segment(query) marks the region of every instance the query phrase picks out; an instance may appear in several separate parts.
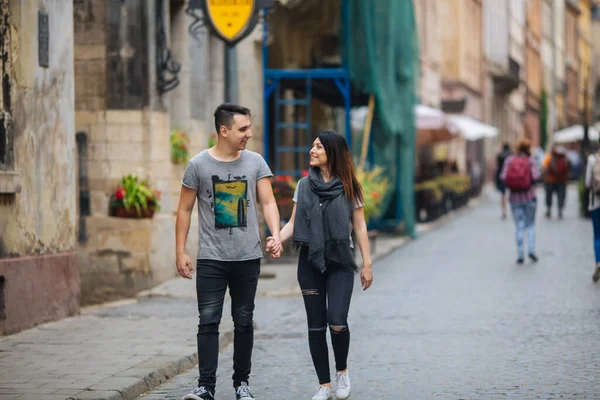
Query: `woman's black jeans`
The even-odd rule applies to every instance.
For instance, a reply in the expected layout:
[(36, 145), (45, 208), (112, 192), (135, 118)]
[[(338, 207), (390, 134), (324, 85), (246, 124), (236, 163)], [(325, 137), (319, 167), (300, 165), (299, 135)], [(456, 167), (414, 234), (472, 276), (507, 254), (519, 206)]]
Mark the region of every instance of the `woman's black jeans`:
[(328, 263), (326, 271), (322, 273), (308, 263), (308, 247), (303, 246), (300, 252), (298, 267), (298, 280), (302, 292), (307, 315), (309, 345), (312, 358), (320, 384), (331, 383), (329, 366), (328, 347), (326, 339), (327, 327), (329, 324), (337, 371), (344, 371), (347, 367), (347, 359), (349, 350), (350, 334), (347, 319), (354, 283), (354, 271), (351, 267)]
[(234, 262), (197, 259), (197, 280), (196, 284), (199, 316), (199, 324), (197, 338), (197, 342), (199, 358), (199, 377), (198, 386), (204, 386), (211, 389), (214, 394), (215, 388), (219, 349), (219, 325), (221, 320), (226, 290), (228, 286), (231, 299), (231, 314), (234, 322), (233, 365), (234, 369), (233, 380), (234, 387), (239, 386), (242, 381), (248, 382), (251, 369), (251, 360), (254, 334), (253, 327), (253, 313), (255, 305), (255, 298), (260, 270), (260, 259)]

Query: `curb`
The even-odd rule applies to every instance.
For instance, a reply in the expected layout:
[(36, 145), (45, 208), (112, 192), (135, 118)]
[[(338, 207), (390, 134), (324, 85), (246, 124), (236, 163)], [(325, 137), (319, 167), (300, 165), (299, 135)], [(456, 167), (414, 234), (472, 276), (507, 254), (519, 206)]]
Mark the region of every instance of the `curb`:
[[(121, 378), (125, 381), (131, 378), (131, 381), (123, 387), (118, 389), (106, 387), (95, 390), (87, 390), (71, 397), (67, 397), (67, 400), (135, 400), (140, 396), (155, 389), (172, 378), (193, 368), (198, 364), (198, 353), (196, 352), (188, 356), (183, 356), (172, 361), (164, 363), (150, 372), (135, 371), (135, 367), (130, 369), (133, 370), (128, 377), (127, 372), (116, 374), (114, 378)], [(233, 331), (228, 331), (220, 333), (219, 342), (219, 352), (223, 350), (233, 341)]]

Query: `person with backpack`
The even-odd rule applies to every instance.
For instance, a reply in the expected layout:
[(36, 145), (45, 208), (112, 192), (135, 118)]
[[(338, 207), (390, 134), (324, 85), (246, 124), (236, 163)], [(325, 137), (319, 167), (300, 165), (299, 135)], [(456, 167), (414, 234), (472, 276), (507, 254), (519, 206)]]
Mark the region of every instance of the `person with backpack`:
[(504, 182), (500, 178), (503, 167), (506, 160), (512, 153), (510, 149), (510, 145), (506, 141), (503, 145), (502, 150), (498, 153), (496, 158), (497, 166), (495, 176), (495, 182), (497, 190), (501, 193), (501, 205), (502, 219), (506, 219), (507, 215), (506, 186), (505, 188)]
[(524, 240), (525, 232), (527, 232), (528, 252), (529, 257), (533, 262), (537, 262), (538, 258), (535, 253), (535, 219), (537, 202), (534, 183), (539, 179), (539, 172), (531, 155), (531, 145), (528, 139), (523, 139), (518, 143), (517, 150), (517, 154), (508, 157), (505, 162), (500, 177), (503, 182), (510, 193), (509, 200), (516, 228), (516, 238), (518, 255), (517, 264), (522, 264), (525, 258), (524, 249)]
[(588, 155), (585, 179), (586, 186), (589, 190), (589, 202), (588, 209), (591, 213), (593, 228), (594, 242), (595, 260), (596, 264), (594, 273), (592, 278), (594, 282), (598, 282), (600, 279), (600, 151), (595, 154)]
[(565, 204), (566, 194), (566, 187), (569, 179), (571, 166), (566, 154), (566, 149), (562, 146), (553, 146), (552, 151), (547, 154), (543, 162), (544, 179), (546, 196), (546, 217), (551, 219), (551, 211), (554, 193), (556, 193), (558, 202), (558, 213), (559, 219), (563, 219), (563, 209)]

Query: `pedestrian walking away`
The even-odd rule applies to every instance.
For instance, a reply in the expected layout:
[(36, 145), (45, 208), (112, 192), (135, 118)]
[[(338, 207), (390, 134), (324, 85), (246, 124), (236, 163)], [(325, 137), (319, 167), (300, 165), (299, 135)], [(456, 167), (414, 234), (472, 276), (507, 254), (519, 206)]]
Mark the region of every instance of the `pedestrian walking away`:
[[(292, 239), (295, 248), (300, 250), (297, 273), (307, 315), (309, 348), (319, 383), (318, 390), (311, 400), (328, 400), (332, 395), (328, 348), (326, 334), (329, 327), (335, 362), (336, 373), (335, 378), (337, 399), (347, 399), (352, 394), (347, 362), (350, 340), (350, 331), (347, 320), (353, 289), (355, 271), (360, 271), (363, 290), (369, 289), (373, 281), (372, 266), (365, 220), (362, 188), (356, 178), (351, 153), (343, 136), (331, 131), (324, 131), (317, 134), (310, 151), (310, 164), (309, 175), (299, 181), (293, 199), (295, 203), (290, 220), (281, 230), (280, 239), (282, 243)], [(363, 259), (362, 268), (355, 265), (351, 232), (354, 230)], [(267, 249), (276, 248), (280, 244), (277, 238), (268, 238)]]
[(542, 164), (544, 180), (544, 184), (546, 197), (546, 217), (551, 219), (551, 212), (553, 200), (553, 196), (556, 192), (558, 207), (558, 215), (559, 219), (563, 219), (563, 210), (565, 205), (567, 184), (569, 179), (571, 167), (564, 146), (558, 146), (554, 145), (550, 153), (546, 155)]
[(198, 154), (189, 161), (183, 177), (176, 222), (176, 264), (178, 272), (182, 277), (192, 279), (193, 269), (190, 257), (184, 252), (194, 205), (198, 200), (199, 245), (196, 260), (196, 283), (199, 318), (197, 341), (199, 360), (199, 373), (198, 386), (185, 396), (184, 400), (214, 400), (219, 349), (219, 327), (222, 315), (225, 295), (228, 286), (231, 299), (231, 313), (234, 325), (233, 385), (236, 399), (254, 400), (249, 384), (254, 336), (253, 327), (253, 311), (262, 254), (258, 217), (257, 203), (261, 204), (265, 220), (272, 233), (271, 252), (274, 257), (279, 257), (281, 250), (279, 239), (279, 215), (270, 180), (272, 173), (261, 155), (245, 149), (251, 134), (250, 109), (232, 104), (221, 104), (214, 112), (214, 121), (218, 136), (216, 145)]
[(518, 254), (517, 263), (522, 264), (525, 258), (524, 249), (524, 241), (525, 233), (527, 233), (527, 242), (529, 253), (529, 258), (536, 263), (539, 259), (535, 253), (535, 221), (537, 202), (535, 191), (535, 183), (539, 178), (540, 174), (531, 155), (531, 146), (529, 140), (523, 139), (518, 143), (517, 150), (517, 154), (506, 159), (501, 175), (502, 180), (510, 191), (509, 200), (515, 224), (516, 232), (517, 252)]
[(507, 211), (506, 188), (504, 183), (501, 178), (501, 174), (504, 164), (506, 160), (512, 153), (510, 149), (510, 145), (508, 143), (504, 143), (502, 149), (498, 154), (496, 158), (497, 166), (495, 176), (495, 182), (497, 190), (500, 192), (501, 198), (501, 211), (502, 219), (506, 219), (507, 215)]
[(585, 179), (586, 188), (589, 188), (589, 204), (588, 209), (591, 213), (593, 229), (595, 260), (595, 269), (592, 277), (594, 282), (598, 282), (600, 279), (600, 150), (594, 154), (588, 155)]

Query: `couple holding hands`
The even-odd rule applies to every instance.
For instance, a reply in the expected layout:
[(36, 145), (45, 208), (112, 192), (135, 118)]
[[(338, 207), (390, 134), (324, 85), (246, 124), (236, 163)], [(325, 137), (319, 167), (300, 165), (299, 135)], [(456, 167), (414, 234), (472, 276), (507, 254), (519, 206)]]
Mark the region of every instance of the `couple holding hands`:
[[(198, 334), (199, 376), (198, 385), (183, 400), (214, 400), (219, 347), (219, 328), (226, 291), (229, 287), (234, 328), (233, 383), (236, 400), (254, 400), (249, 381), (254, 334), (253, 327), (253, 311), (262, 255), (257, 204), (261, 205), (264, 217), (272, 235), (267, 238), (266, 249), (274, 258), (280, 257), (284, 243), (292, 240), (294, 248), (299, 249), (298, 276), (307, 316), (309, 348), (319, 382), (318, 390), (311, 400), (326, 400), (332, 398), (332, 391), (326, 332), (330, 331), (336, 370), (335, 379), (337, 399), (349, 399), (351, 388), (347, 365), (350, 337), (347, 319), (356, 273), (360, 273), (362, 289), (367, 290), (373, 282), (372, 266), (365, 220), (362, 189), (356, 177), (351, 153), (343, 136), (331, 131), (318, 132), (311, 146), (309, 175), (298, 182), (293, 199), (295, 204), (289, 222), (282, 227), (270, 180), (273, 174), (261, 155), (245, 149), (252, 135), (249, 109), (233, 104), (221, 104), (213, 114), (218, 137), (216, 146), (203, 151), (191, 159), (184, 174), (176, 220), (176, 267), (181, 276), (191, 279), (194, 272), (191, 259), (184, 251), (194, 206), (198, 200), (198, 226), (200, 235), (196, 265), (196, 284), (199, 318)], [(360, 269), (354, 260), (352, 231), (364, 260)]]

